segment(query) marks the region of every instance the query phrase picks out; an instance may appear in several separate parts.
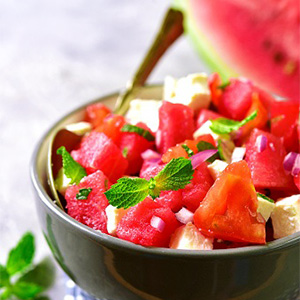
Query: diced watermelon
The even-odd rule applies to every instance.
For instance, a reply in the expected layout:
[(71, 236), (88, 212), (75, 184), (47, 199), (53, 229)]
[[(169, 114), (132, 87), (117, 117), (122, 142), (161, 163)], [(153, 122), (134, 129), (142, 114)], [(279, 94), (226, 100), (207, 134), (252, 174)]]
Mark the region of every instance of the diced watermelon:
[(180, 104), (174, 104), (166, 101), (165, 100), (159, 110), (159, 128), (156, 134), (156, 143), (158, 150), (162, 153), (166, 153), (167, 149), (177, 144), (182, 142), (187, 139), (192, 139), (195, 127), (193, 115), (193, 110), (187, 106)]
[(213, 103), (217, 108), (219, 105), (220, 98), (222, 94), (222, 90), (220, 87), (222, 83), (221, 79), (218, 73), (214, 73), (209, 76), (208, 81), (209, 86), (211, 93), (211, 99)]
[(90, 105), (86, 108), (86, 120), (92, 124), (93, 128), (97, 127), (101, 125), (102, 125), (103, 121), (107, 115), (111, 113), (111, 110), (101, 103), (98, 103)]
[(232, 79), (229, 84), (224, 90), (220, 99), (218, 108), (220, 113), (227, 117), (231, 119), (237, 120), (241, 120), (245, 117), (246, 113), (250, 107), (252, 100), (253, 84), (249, 81), (243, 81), (236, 79)]
[(275, 135), (284, 139), (284, 145), (288, 152), (293, 151), (298, 151), (299, 147), (299, 140), (298, 136), (297, 127), (299, 115), (299, 103), (294, 102), (290, 101), (277, 101), (272, 104), (271, 111), (271, 133)]
[(206, 109), (202, 109), (199, 114), (197, 118), (197, 123), (196, 125), (197, 129), (201, 127), (205, 122), (209, 120), (213, 120), (218, 118), (222, 118), (223, 116), (220, 114), (211, 110)]
[[(179, 191), (163, 191), (158, 198), (155, 199), (155, 201), (163, 206), (167, 206), (168, 207), (174, 212), (176, 212), (180, 210), (183, 204), (182, 201), (182, 190), (177, 190)], [(152, 165), (148, 165), (148, 166), (141, 170), (140, 175), (141, 178), (144, 178), (148, 180), (156, 175), (163, 169), (165, 165), (153, 164)]]
[(214, 181), (210, 174), (209, 170), (208, 170), (206, 162), (204, 162), (197, 168), (195, 170), (191, 183), (187, 185), (183, 190), (182, 188), (182, 201), (183, 205), (187, 207), (190, 211), (194, 212), (199, 206), (201, 201), (203, 200), (211, 186), (213, 185)]
[[(109, 182), (107, 178), (102, 171), (96, 171), (96, 172), (86, 177), (78, 185), (73, 185), (67, 188), (65, 195), (65, 198), (67, 203), (66, 207), (69, 215), (78, 221), (96, 230), (99, 230), (107, 234), (107, 219), (105, 209), (109, 204), (107, 199), (104, 193), (109, 186)], [(92, 189), (88, 196), (86, 200), (80, 200), (76, 199), (76, 195), (80, 189), (86, 189), (91, 188)]]
[(294, 182), (300, 192), (300, 174), (295, 176), (294, 177)]
[[(133, 175), (138, 173), (143, 163), (143, 158), (142, 160), (141, 154), (148, 149), (152, 149), (154, 146), (154, 141), (149, 141), (145, 138), (138, 134), (133, 132), (121, 132), (120, 143), (119, 141), (119, 146), (124, 156), (128, 161), (128, 169), (126, 170), (126, 174)], [(139, 123), (135, 125), (147, 130), (151, 132), (151, 131), (145, 124)]]
[[(289, 189), (294, 190), (295, 186), (291, 175), (286, 174), (283, 167), (283, 162), (286, 152), (283, 145), (281, 139), (271, 134), (264, 131), (255, 128), (252, 132), (246, 145), (246, 152), (245, 159), (248, 163), (251, 173), (253, 182), (256, 188), (261, 189), (261, 188), (278, 189)], [(257, 138), (261, 135), (266, 136), (268, 141), (267, 146), (265, 150), (259, 153), (256, 142)]]
[(124, 117), (120, 115), (116, 115), (110, 114), (111, 115), (107, 115), (105, 119), (103, 120), (102, 124), (95, 129), (97, 132), (101, 132), (105, 134), (108, 137), (113, 140), (113, 142), (117, 145), (119, 144), (121, 135), (121, 129), (124, 125), (126, 122)]
[[(147, 198), (137, 205), (133, 207), (131, 207), (118, 224), (117, 229), (117, 236), (122, 239), (138, 244), (145, 246), (168, 247), (169, 242), (172, 234), (180, 225), (171, 209), (165, 206), (162, 206), (149, 198)], [(151, 225), (151, 220), (154, 216), (162, 219), (165, 225), (162, 231), (160, 231), (156, 228)]]
[(114, 144), (112, 140), (105, 135), (105, 134), (93, 131), (83, 138), (81, 142), (79, 150), (73, 150), (71, 154), (74, 159), (85, 168), (88, 174), (90, 174), (98, 170), (100, 170), (108, 177), (111, 182), (116, 182), (117, 179), (123, 176), (128, 166), (128, 162), (123, 156), (121, 150)]

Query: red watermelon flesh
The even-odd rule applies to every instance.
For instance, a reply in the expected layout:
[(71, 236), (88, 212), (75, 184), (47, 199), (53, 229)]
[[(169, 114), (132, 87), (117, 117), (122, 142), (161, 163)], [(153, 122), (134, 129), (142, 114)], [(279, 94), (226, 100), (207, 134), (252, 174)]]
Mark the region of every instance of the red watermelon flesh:
[(200, 166), (196, 168), (191, 183), (186, 186), (182, 191), (182, 201), (183, 205), (187, 207), (190, 211), (194, 212), (199, 206), (201, 202), (204, 198), (214, 182), (213, 178), (211, 176), (206, 164), (206, 162), (205, 162), (200, 165)]
[[(193, 27), (195, 40), (202, 55), (206, 58), (213, 68), (227, 76), (232, 76), (235, 72), (253, 80), (267, 90), (289, 98), (298, 100), (300, 96), (299, 81), (299, 57), (300, 42), (299, 27), (300, 12), (298, 0), (216, 0), (205, 1), (201, 0), (189, 0), (186, 9), (191, 21), (191, 33)], [(181, 2), (185, 5), (185, 1)]]
[(210, 110), (206, 109), (202, 109), (199, 114), (197, 118), (197, 126), (196, 124), (197, 129), (201, 127), (206, 121), (224, 117), (220, 114)]
[[(145, 246), (168, 247), (171, 235), (180, 224), (177, 220), (174, 213), (172, 212), (170, 208), (161, 205), (155, 202), (151, 198), (147, 198), (137, 205), (130, 208), (123, 218), (122, 218), (117, 227), (117, 236), (122, 239), (138, 244)], [(151, 220), (153, 216), (159, 217), (165, 222), (165, 226), (162, 232), (158, 230), (151, 225)]]
[[(108, 205), (108, 201), (104, 193), (109, 186), (109, 182), (107, 178), (102, 171), (96, 171), (96, 172), (86, 177), (81, 181), (79, 185), (72, 185), (66, 190), (65, 197), (67, 203), (66, 207), (69, 215), (78, 221), (96, 230), (99, 230), (107, 234), (107, 219), (105, 209)], [(76, 195), (79, 191), (79, 189), (85, 189), (90, 187), (92, 190), (89, 194), (86, 200), (77, 200)]]
[[(173, 212), (177, 212), (181, 209), (183, 205), (182, 200), (182, 190), (177, 190), (179, 191), (163, 191), (158, 198), (155, 199), (156, 202), (163, 206), (166, 206), (170, 208)], [(141, 169), (140, 177), (148, 180), (156, 175), (163, 169), (165, 165), (153, 164), (154, 165), (150, 165), (142, 170)]]
[(245, 117), (246, 113), (251, 106), (253, 89), (253, 84), (249, 81), (243, 81), (235, 79), (232, 79), (229, 84), (224, 90), (219, 100), (219, 104), (218, 108), (221, 114), (231, 119), (237, 120), (241, 120)]
[[(134, 175), (138, 173), (143, 163), (143, 158), (142, 160), (141, 154), (148, 149), (152, 149), (154, 146), (154, 142), (149, 141), (140, 135), (136, 133), (132, 132), (122, 132), (120, 139), (119, 146), (123, 154), (126, 158), (128, 162), (128, 167), (125, 174)], [(145, 124), (139, 123), (135, 125), (151, 132), (149, 128)]]
[[(273, 135), (262, 130), (254, 129), (251, 134), (249, 139), (246, 145), (246, 152), (245, 159), (249, 166), (251, 173), (252, 178), (254, 185), (257, 189), (262, 189), (266, 188), (271, 189), (276, 189), (295, 190), (295, 185), (294, 185), (292, 176), (287, 174), (286, 173), (283, 167), (283, 161), (286, 154), (286, 151), (280, 138)], [(256, 141), (260, 135), (264, 135), (267, 139), (267, 146), (265, 150), (259, 153)]]
[(174, 104), (166, 101), (165, 100), (159, 110), (159, 128), (156, 134), (156, 144), (158, 149), (161, 153), (165, 153), (167, 150), (169, 148), (188, 139), (192, 139), (195, 128), (194, 120), (193, 115), (193, 110), (187, 106), (180, 104)]
[(74, 159), (85, 168), (88, 174), (90, 174), (98, 170), (100, 170), (108, 177), (111, 182), (116, 182), (117, 179), (123, 176), (128, 166), (128, 162), (123, 156), (121, 150), (115, 145), (113, 141), (104, 134), (94, 131), (83, 138), (81, 142), (79, 150), (74, 150), (70, 153)]

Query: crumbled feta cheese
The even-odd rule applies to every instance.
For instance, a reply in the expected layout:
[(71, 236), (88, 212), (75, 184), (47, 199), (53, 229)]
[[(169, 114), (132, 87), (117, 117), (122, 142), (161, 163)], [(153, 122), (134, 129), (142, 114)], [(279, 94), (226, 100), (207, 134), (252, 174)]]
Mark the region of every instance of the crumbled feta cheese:
[(67, 125), (66, 128), (67, 130), (72, 132), (78, 135), (84, 135), (86, 133), (90, 132), (92, 129), (92, 127), (90, 123), (88, 122), (77, 122), (79, 123), (75, 123)]
[(190, 222), (178, 228), (174, 233), (171, 239), (170, 246), (170, 248), (176, 249), (195, 250), (212, 250), (213, 248), (213, 239), (211, 238), (207, 238), (201, 234), (197, 227)]
[(212, 163), (208, 165), (208, 169), (210, 173), (214, 180), (223, 172), (228, 165), (228, 163), (224, 161), (216, 159), (213, 163)]
[(62, 195), (65, 195), (65, 193), (67, 189), (70, 185), (71, 179), (67, 177), (66, 176), (63, 171), (63, 168), (61, 168), (58, 173), (57, 177), (55, 181), (55, 187), (58, 192)]
[(294, 233), (300, 231), (300, 194), (294, 195), (280, 200), (275, 203), (275, 208), (271, 215), (272, 222), (274, 231), (274, 238), (280, 238)]
[(257, 212), (261, 214), (265, 221), (267, 221), (269, 218), (271, 214), (275, 207), (275, 203), (273, 203), (259, 196), (257, 197), (258, 201), (258, 205)]
[(198, 111), (202, 108), (208, 108), (211, 98), (210, 90), (208, 84), (208, 78), (206, 74), (202, 73), (197, 73), (195, 74), (191, 74), (185, 77), (179, 79), (175, 79), (170, 76), (166, 77), (164, 85), (164, 97), (163, 99), (173, 103), (180, 103), (186, 105), (190, 107), (196, 111)]
[(195, 131), (193, 135), (194, 139), (195, 139), (202, 135), (207, 134), (211, 134), (215, 141), (221, 140), (222, 139), (227, 140), (230, 138), (228, 134), (222, 134), (220, 135), (213, 132), (210, 128), (210, 127), (212, 124), (213, 123), (209, 120), (207, 121)]
[(153, 132), (157, 131), (159, 124), (159, 109), (162, 104), (162, 101), (158, 100), (147, 100), (135, 99), (130, 102), (130, 106), (128, 111), (126, 115), (126, 117), (131, 124), (137, 124), (138, 122), (142, 122), (146, 124)]
[(119, 209), (111, 205), (108, 205), (105, 210), (107, 217), (107, 230), (109, 234), (116, 235), (116, 232), (117, 226), (121, 219), (125, 214), (127, 210), (126, 210), (122, 208)]

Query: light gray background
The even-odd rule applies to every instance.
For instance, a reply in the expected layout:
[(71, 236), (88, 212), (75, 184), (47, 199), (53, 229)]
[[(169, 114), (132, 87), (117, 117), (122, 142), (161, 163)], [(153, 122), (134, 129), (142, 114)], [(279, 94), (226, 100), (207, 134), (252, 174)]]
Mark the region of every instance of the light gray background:
[[(169, 4), (168, 0), (113, 0), (42, 0), (0, 0), (0, 160), (0, 264), (5, 262), (7, 253), (25, 231), (29, 230), (35, 232), (37, 248), (37, 259), (51, 254), (40, 232), (34, 205), (29, 174), (29, 162), (35, 145), (44, 132), (60, 117), (88, 100), (114, 91), (123, 87), (138, 65), (150, 43)], [(150, 82), (159, 82), (168, 74), (182, 76), (188, 73), (206, 70), (186, 38), (181, 38), (166, 55), (151, 76)], [(58, 275), (55, 286), (48, 292), (53, 300), (63, 300), (65, 290), (62, 273), (58, 268)]]

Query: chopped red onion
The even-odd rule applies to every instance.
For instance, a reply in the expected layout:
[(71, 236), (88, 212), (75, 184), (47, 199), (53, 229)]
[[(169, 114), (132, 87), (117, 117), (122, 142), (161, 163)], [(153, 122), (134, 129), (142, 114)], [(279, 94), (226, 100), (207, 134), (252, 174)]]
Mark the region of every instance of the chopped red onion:
[(218, 152), (218, 150), (216, 149), (209, 149), (200, 152), (196, 154), (191, 157), (190, 157), (193, 169), (196, 169), (200, 164), (208, 159)]
[(294, 162), (294, 163), (291, 174), (293, 175), (291, 176), (297, 176), (300, 172), (300, 154), (297, 154), (297, 156)]
[(268, 141), (267, 137), (264, 135), (259, 135), (256, 140), (255, 146), (256, 144), (257, 150), (258, 152), (262, 152), (266, 149)]
[(242, 147), (235, 147), (233, 151), (231, 159), (231, 163), (236, 162), (243, 160), (244, 156), (245, 156), (246, 148)]
[(160, 232), (164, 232), (163, 231), (165, 227), (165, 223), (161, 218), (156, 216), (152, 216), (150, 223), (152, 227), (156, 229)]
[(143, 159), (144, 160), (160, 159), (161, 159), (161, 154), (150, 149), (148, 149), (142, 153), (141, 156)]
[(186, 208), (182, 208), (179, 212), (175, 213), (175, 215), (178, 221), (184, 224), (187, 224), (188, 222), (192, 222), (193, 220), (194, 213), (193, 213), (187, 209)]
[(283, 162), (283, 166), (286, 172), (290, 173), (292, 170), (296, 159), (299, 154), (298, 154), (294, 152), (292, 152), (288, 153), (285, 157)]

